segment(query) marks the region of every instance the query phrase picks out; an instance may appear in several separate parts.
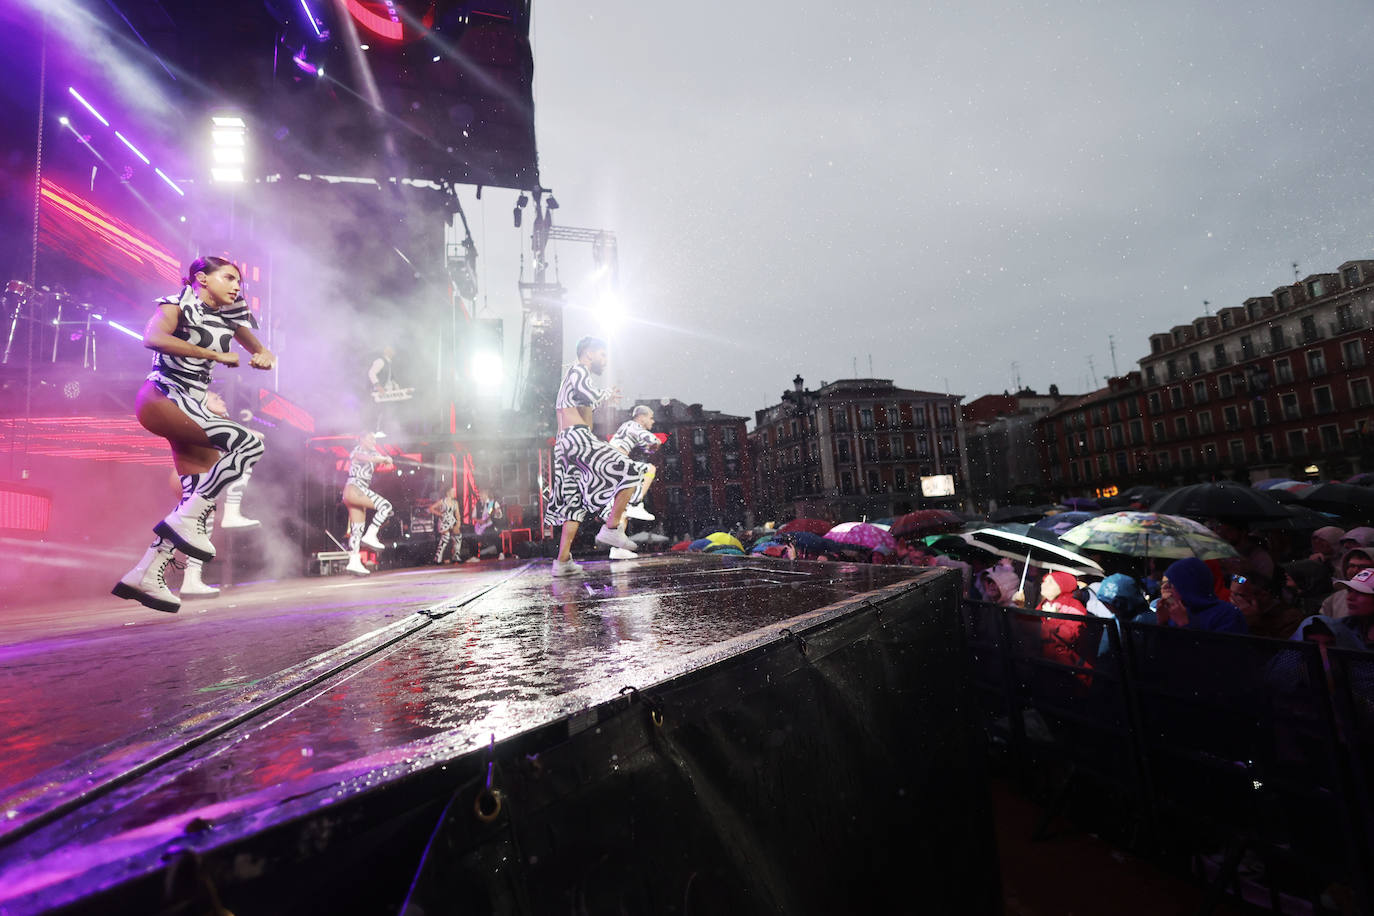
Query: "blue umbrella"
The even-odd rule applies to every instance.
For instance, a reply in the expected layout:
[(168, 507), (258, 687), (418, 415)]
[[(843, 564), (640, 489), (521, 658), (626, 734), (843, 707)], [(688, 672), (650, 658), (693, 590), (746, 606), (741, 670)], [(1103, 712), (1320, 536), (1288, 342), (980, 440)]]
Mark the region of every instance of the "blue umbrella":
[(711, 546), (711, 541), (707, 538), (701, 538), (694, 541), (689, 545), (688, 550), (694, 552), (701, 552), (705, 551), (707, 547)]
[(1047, 517), (1034, 523), (1034, 527), (1050, 531), (1057, 536), (1061, 535), (1072, 528), (1094, 517), (1095, 513), (1083, 511), (1071, 511)]

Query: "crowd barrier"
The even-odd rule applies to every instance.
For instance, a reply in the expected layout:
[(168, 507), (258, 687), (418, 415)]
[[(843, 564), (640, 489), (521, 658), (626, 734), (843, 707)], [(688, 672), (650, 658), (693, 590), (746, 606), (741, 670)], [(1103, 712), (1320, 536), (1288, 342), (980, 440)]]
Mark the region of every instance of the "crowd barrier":
[(1374, 654), (1278, 640), (1023, 610), (966, 600), (962, 613), (982, 725), (993, 747), (1004, 749), (1014, 779), (1045, 799), (1035, 834), (1042, 837), (1065, 812), (1111, 824), (1132, 849), (1173, 861), (1190, 861), (1208, 881), (1204, 912), (1241, 887), (1243, 869), (1260, 874), (1274, 910), (1282, 909), (1281, 896), (1309, 902), (1313, 912), (1331, 911), (1333, 887), (1346, 911), (1371, 914), (1370, 875), (1374, 859)]

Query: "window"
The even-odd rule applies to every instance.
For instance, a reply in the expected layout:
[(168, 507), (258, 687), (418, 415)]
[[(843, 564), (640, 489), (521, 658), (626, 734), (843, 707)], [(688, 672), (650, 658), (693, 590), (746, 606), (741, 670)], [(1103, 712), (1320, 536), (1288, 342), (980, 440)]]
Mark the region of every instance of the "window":
[(1315, 299), (1321, 297), (1325, 291), (1322, 279), (1316, 279), (1308, 282), (1307, 287), (1307, 291), (1310, 298)]
[(1195, 404), (1199, 404), (1206, 403), (1208, 399), (1207, 389), (1205, 381), (1200, 380), (1193, 383), (1193, 398)]
[(1115, 456), (1116, 465), (1116, 469), (1119, 474), (1125, 474), (1129, 472), (1129, 467), (1126, 452), (1117, 452)]
[(917, 457), (922, 459), (930, 457), (930, 448), (928, 438), (924, 435), (918, 435), (916, 445)]
[(1236, 431), (1240, 429), (1240, 423), (1238, 415), (1238, 408), (1234, 406), (1223, 407), (1223, 420), (1224, 428), (1228, 431)]
[(1154, 421), (1152, 425), (1152, 434), (1155, 441), (1160, 442), (1164, 441), (1165, 437), (1165, 426), (1163, 421)]
[(1271, 351), (1277, 352), (1287, 348), (1287, 342), (1282, 325), (1271, 325), (1269, 329)]
[(697, 486), (693, 492), (693, 498), (692, 513), (696, 518), (700, 519), (710, 515), (712, 511), (711, 487), (707, 486)]
[(1162, 412), (1162, 399), (1159, 392), (1150, 392), (1148, 396), (1148, 401), (1149, 411), (1152, 415), (1156, 415)]
[(1367, 407), (1374, 403), (1374, 397), (1371, 397), (1371, 388), (1369, 378), (1353, 380), (1349, 383), (1352, 407)]
[(1108, 475), (1110, 471), (1110, 462), (1108, 456), (1104, 454), (1097, 457), (1097, 472), (1100, 477), (1104, 477)]
[(1223, 398), (1234, 396), (1234, 388), (1233, 379), (1230, 374), (1222, 374), (1217, 378), (1219, 394)]
[(1169, 453), (1165, 451), (1155, 453), (1155, 459), (1156, 467), (1162, 471), (1169, 470), (1171, 465)]
[(730, 484), (725, 487), (725, 499), (727, 511), (733, 514), (742, 512), (744, 508), (744, 499), (742, 486), (737, 484)]
[(1224, 329), (1229, 329), (1233, 326), (1232, 315), (1228, 312), (1223, 312), (1219, 315), (1221, 327)]
[(840, 438), (837, 442), (837, 453), (838, 461), (842, 463), (848, 463), (851, 461), (849, 440)]
[(1338, 452), (1341, 448), (1341, 439), (1338, 427), (1335, 425), (1326, 425), (1319, 428), (1319, 432), (1323, 450), (1327, 452)]
[(738, 477), (740, 474), (740, 468), (739, 451), (730, 450), (723, 453), (725, 477)]
[(1114, 448), (1119, 448), (1124, 445), (1123, 428), (1119, 423), (1110, 427), (1110, 433), (1111, 443)]
[(792, 454), (792, 462), (794, 466), (800, 464), (802, 460), (802, 451), (800, 445), (794, 446)]
[(1194, 465), (1194, 453), (1192, 447), (1182, 447), (1179, 451), (1179, 463), (1181, 467), (1190, 468)]
[(665, 454), (664, 459), (664, 466), (665, 476), (671, 479), (676, 479), (680, 474), (680, 457), (678, 453), (674, 451), (670, 451)]
[(1208, 411), (1202, 411), (1197, 414), (1197, 420), (1198, 430), (1200, 434), (1208, 434), (1213, 433), (1212, 414), (1209, 409)]
[(1229, 441), (1229, 454), (1231, 463), (1239, 466), (1247, 464), (1247, 458), (1245, 446), (1243, 440), (1235, 439)]
[(872, 408), (861, 408), (858, 413), (858, 425), (860, 430), (870, 430), (874, 428), (874, 413)]
[(912, 411), (913, 425), (917, 428), (926, 428), (928, 419), (924, 405), (912, 405)]
[(848, 421), (848, 414), (846, 408), (831, 408), (831, 415), (832, 427), (837, 431), (847, 431), (849, 426)]
[(1216, 447), (1213, 443), (1207, 443), (1202, 446), (1201, 454), (1201, 458), (1204, 465), (1213, 466), (1218, 463)]
[(1319, 339), (1319, 336), (1315, 316), (1308, 315), (1303, 317), (1300, 322), (1301, 328), (1301, 335), (1303, 343), (1309, 343)]
[(1188, 354), (1188, 357), (1190, 373), (1195, 375), (1202, 373), (1202, 366), (1201, 357), (1199, 353), (1195, 351)]
[(1336, 314), (1335, 333), (1346, 333), (1356, 329), (1356, 325), (1353, 307), (1351, 304), (1347, 303), (1337, 307)]
[(1266, 401), (1262, 398), (1256, 398), (1252, 403), (1252, 414), (1255, 425), (1259, 426), (1269, 423), (1269, 415)]
[(1275, 359), (1275, 376), (1279, 384), (1291, 384), (1294, 379), (1289, 358)]
[(1153, 365), (1145, 366), (1145, 380), (1146, 384), (1152, 386), (1157, 384), (1157, 380), (1155, 368)]
[(878, 493), (882, 491), (881, 482), (879, 472), (875, 469), (869, 469), (867, 472), (867, 484), (869, 493)]
[(1306, 455), (1306, 438), (1305, 431), (1301, 430), (1292, 430), (1287, 433), (1287, 441), (1289, 454), (1295, 456)]
[(851, 472), (846, 471), (841, 473), (841, 493), (848, 495), (854, 493), (853, 478)]
[(1182, 389), (1179, 387), (1170, 388), (1170, 396), (1171, 406), (1175, 409), (1182, 409), (1184, 406), (1184, 399)]
[(1240, 339), (1241, 359), (1246, 360), (1253, 358), (1255, 355), (1255, 350), (1251, 336), (1247, 335), (1243, 335)]
[(1102, 428), (1098, 427), (1093, 430), (1093, 448), (1095, 452), (1102, 452), (1105, 448), (1104, 432)]
[(707, 444), (707, 433), (704, 427), (694, 427), (692, 434), (692, 443), (695, 448), (704, 448)]
[(952, 412), (951, 407), (947, 404), (942, 404), (937, 406), (937, 417), (939, 425), (943, 427), (952, 425)]
[(1111, 422), (1118, 422), (1121, 418), (1120, 408), (1118, 402), (1113, 401), (1109, 406), (1109, 416)]
[(1272, 435), (1268, 434), (1261, 434), (1258, 439), (1261, 460), (1270, 461), (1275, 459), (1275, 449)]
[[(722, 443), (726, 446), (736, 445), (738, 439), (738, 430), (734, 427), (722, 427)], [(795, 420), (794, 422), (794, 436), (795, 434)]]
[(891, 458), (898, 459), (905, 457), (904, 452), (904, 444), (903, 437), (899, 435), (897, 436), (892, 436), (890, 441), (891, 453)]
[(1334, 404), (1331, 390), (1329, 386), (1321, 386), (1313, 389), (1313, 400), (1315, 412), (1320, 415), (1334, 412)]
[(1213, 368), (1223, 368), (1229, 365), (1229, 358), (1227, 354), (1225, 346), (1221, 344), (1216, 344), (1213, 349)]
[(1166, 376), (1169, 381), (1176, 381), (1180, 376), (1176, 360), (1174, 359), (1168, 359), (1166, 362)]
[(1298, 397), (1296, 393), (1289, 393), (1285, 394), (1281, 394), (1279, 398), (1281, 411), (1283, 418), (1287, 420), (1291, 420), (1300, 419), (1301, 416), (1298, 401)]
[(1260, 310), (1259, 302), (1251, 302), (1246, 305), (1246, 310), (1247, 318), (1252, 321), (1256, 320), (1259, 316)]
[(1344, 343), (1342, 347), (1343, 360), (1345, 368), (1350, 369), (1363, 367), (1365, 363), (1364, 343), (1360, 340), (1352, 340)]
[(1070, 474), (1072, 482), (1077, 483), (1081, 481), (1081, 477), (1078, 464), (1075, 462), (1070, 462)]
[(898, 491), (907, 491), (907, 476), (905, 468), (899, 468), (894, 469), (894, 489)]
[(1138, 446), (1144, 444), (1144, 431), (1143, 420), (1135, 419), (1130, 421), (1130, 440), (1132, 445)]
[(1359, 285), (1360, 279), (1358, 266), (1352, 266), (1345, 268), (1342, 272), (1342, 278), (1346, 288), (1352, 288)]
[(1178, 437), (1183, 438), (1188, 437), (1189, 433), (1187, 417), (1181, 416), (1175, 418), (1174, 424), (1175, 428), (1175, 432)]
[(707, 477), (710, 475), (709, 458), (709, 452), (696, 452), (693, 457), (693, 461), (694, 473), (696, 477)]
[(1290, 290), (1285, 289), (1277, 292), (1275, 296), (1276, 306), (1281, 310), (1286, 310), (1292, 305), (1292, 294)]
[(953, 436), (948, 434), (943, 434), (940, 438), (941, 456), (950, 457), (954, 456), (956, 450)]
[(866, 460), (872, 461), (877, 460), (877, 449), (875, 440), (871, 437), (864, 437), (862, 440), (863, 456)]
[(682, 494), (682, 488), (677, 486), (671, 486), (667, 488), (667, 503), (671, 511), (680, 511), (683, 503)]

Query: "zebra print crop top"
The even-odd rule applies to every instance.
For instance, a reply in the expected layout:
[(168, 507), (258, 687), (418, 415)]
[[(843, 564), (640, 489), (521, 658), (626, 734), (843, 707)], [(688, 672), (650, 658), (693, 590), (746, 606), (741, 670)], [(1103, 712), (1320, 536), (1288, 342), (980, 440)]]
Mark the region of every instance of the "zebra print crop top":
[(610, 392), (597, 387), (592, 383), (590, 370), (580, 363), (575, 363), (568, 370), (558, 392), (555, 408), (574, 407), (588, 407), (595, 408), (610, 399)]
[[(242, 298), (231, 306), (216, 310), (206, 306), (188, 285), (179, 296), (166, 297), (157, 301), (157, 305), (174, 304), (178, 310), (177, 324), (172, 335), (197, 346), (227, 354), (238, 327), (257, 327), (257, 322)], [(209, 384), (214, 360), (155, 352), (148, 380), (173, 386), (203, 398)]]
[(351, 451), (347, 483), (366, 489), (370, 487), (375, 467), (372, 458), (381, 457), (380, 452), (368, 449), (364, 445), (360, 444)]

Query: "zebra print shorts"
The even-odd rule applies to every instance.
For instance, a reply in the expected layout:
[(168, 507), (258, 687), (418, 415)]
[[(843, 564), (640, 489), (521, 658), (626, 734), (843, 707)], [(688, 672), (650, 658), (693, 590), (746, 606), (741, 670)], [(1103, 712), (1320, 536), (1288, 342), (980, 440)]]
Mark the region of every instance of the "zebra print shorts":
[(545, 503), (544, 522), (552, 527), (567, 522), (583, 522), (588, 516), (608, 518), (615, 495), (625, 489), (642, 487), (650, 465), (632, 460), (592, 434), (587, 426), (575, 426), (560, 431), (554, 443), (552, 462), (553, 480), (546, 485), (544, 492)]

